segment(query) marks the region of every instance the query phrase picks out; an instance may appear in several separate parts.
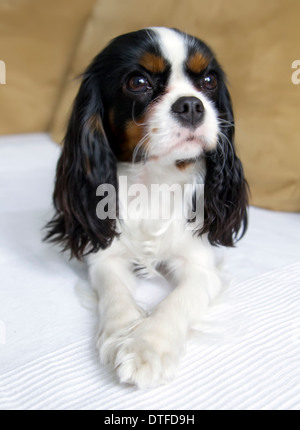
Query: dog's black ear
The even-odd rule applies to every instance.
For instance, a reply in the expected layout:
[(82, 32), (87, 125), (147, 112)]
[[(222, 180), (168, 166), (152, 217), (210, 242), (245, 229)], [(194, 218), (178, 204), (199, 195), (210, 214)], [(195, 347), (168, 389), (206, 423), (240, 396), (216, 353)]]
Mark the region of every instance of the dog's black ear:
[(71, 255), (80, 258), (86, 254), (108, 246), (116, 235), (116, 219), (98, 219), (96, 212), (97, 200), (96, 191), (98, 186), (102, 184), (110, 184), (115, 187), (116, 193), (118, 189), (116, 160), (106, 136), (103, 124), (104, 109), (101, 97), (101, 92), (99, 84), (92, 73), (88, 70), (83, 77), (82, 83), (74, 103), (73, 109), (64, 141), (63, 149), (57, 167), (55, 188), (53, 197), (56, 214), (47, 226), (48, 232), (45, 239), (54, 242), (58, 242), (64, 244), (64, 250), (71, 250)]
[(206, 172), (204, 188), (204, 224), (199, 234), (207, 233), (210, 244), (215, 245), (234, 246), (234, 243), (244, 235), (247, 225), (248, 186), (244, 176), (243, 168), (241, 162), (236, 154), (234, 143), (234, 118), (230, 96), (227, 88), (224, 82), (222, 81), (219, 88), (219, 97), (217, 101), (217, 108), (220, 114), (220, 132), (218, 144), (216, 150), (206, 154)]

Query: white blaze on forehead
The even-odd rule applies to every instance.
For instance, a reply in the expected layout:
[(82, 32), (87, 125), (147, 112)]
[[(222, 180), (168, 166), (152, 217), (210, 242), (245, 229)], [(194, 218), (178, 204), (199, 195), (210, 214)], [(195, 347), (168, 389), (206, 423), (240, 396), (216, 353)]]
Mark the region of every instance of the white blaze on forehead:
[(171, 65), (172, 73), (171, 80), (182, 78), (183, 76), (183, 65), (187, 58), (187, 46), (184, 39), (183, 35), (176, 31), (168, 28), (160, 27), (152, 27), (151, 30), (155, 32), (158, 37), (160, 41), (160, 46), (162, 53), (165, 58)]
[[(219, 128), (217, 111), (212, 101), (195, 86), (188, 76), (185, 69), (185, 65), (188, 59), (188, 51), (187, 36), (175, 30), (162, 27), (153, 27), (149, 29), (154, 32), (158, 40), (161, 53), (171, 67), (170, 77), (167, 86), (167, 90), (158, 103), (152, 108), (151, 115), (149, 122), (150, 137), (148, 155), (154, 157), (160, 157), (168, 161), (173, 157), (175, 161), (180, 159), (197, 158), (204, 149), (214, 149), (217, 143)], [(181, 97), (197, 97), (203, 104), (205, 113), (203, 121), (196, 129), (192, 131), (178, 122), (172, 111), (173, 104)]]

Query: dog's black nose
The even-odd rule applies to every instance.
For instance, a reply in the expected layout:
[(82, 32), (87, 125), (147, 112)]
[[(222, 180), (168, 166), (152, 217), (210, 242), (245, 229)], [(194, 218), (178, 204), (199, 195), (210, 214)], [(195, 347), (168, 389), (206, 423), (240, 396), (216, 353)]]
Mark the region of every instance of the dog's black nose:
[(199, 98), (193, 97), (181, 97), (171, 106), (171, 110), (181, 124), (186, 127), (191, 127), (196, 128), (201, 122), (204, 116), (204, 108), (203, 104)]

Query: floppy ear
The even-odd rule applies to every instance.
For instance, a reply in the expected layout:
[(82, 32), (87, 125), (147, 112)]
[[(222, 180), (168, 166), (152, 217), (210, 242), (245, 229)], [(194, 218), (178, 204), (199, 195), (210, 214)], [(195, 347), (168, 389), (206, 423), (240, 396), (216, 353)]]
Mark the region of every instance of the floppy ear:
[(239, 240), (245, 233), (247, 226), (248, 186), (245, 179), (242, 165), (236, 154), (234, 144), (234, 117), (231, 104), (230, 95), (223, 81), (219, 90), (219, 98), (217, 102), (217, 108), (220, 114), (220, 134), (217, 149), (206, 154), (206, 173), (204, 189), (204, 224), (199, 234), (208, 233), (208, 239), (212, 245), (234, 246), (235, 241)]
[(45, 239), (54, 242), (61, 242), (64, 246), (64, 250), (70, 249), (72, 256), (79, 258), (86, 254), (108, 246), (116, 235), (116, 220), (108, 219), (97, 219), (96, 210), (97, 203), (96, 192), (97, 187), (102, 184), (112, 184), (117, 192), (116, 160), (104, 131), (102, 120), (104, 113), (99, 85), (93, 78), (93, 74), (86, 71), (79, 91), (74, 103), (73, 109), (64, 141), (64, 146), (57, 167), (55, 188), (53, 198), (55, 208), (57, 212), (53, 219), (47, 225), (48, 233)]

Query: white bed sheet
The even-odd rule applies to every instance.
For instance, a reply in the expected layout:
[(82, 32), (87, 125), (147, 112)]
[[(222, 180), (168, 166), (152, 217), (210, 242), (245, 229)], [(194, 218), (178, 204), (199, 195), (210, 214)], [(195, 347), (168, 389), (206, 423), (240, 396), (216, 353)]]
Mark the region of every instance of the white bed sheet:
[[(300, 409), (300, 214), (278, 213), (255, 208), (250, 208), (250, 221), (248, 233), (235, 249), (225, 250), (226, 267), (230, 281), (229, 285), (207, 319), (204, 333), (190, 342), (180, 365), (178, 376), (171, 384), (151, 390), (137, 390), (132, 387), (119, 385), (111, 372), (99, 364), (95, 348), (96, 316), (82, 296), (76, 288), (79, 279), (85, 282), (88, 276), (84, 265), (75, 261), (69, 262), (67, 256), (60, 254), (57, 248), (41, 242), (42, 228), (52, 213), (51, 198), (56, 161), (60, 150), (45, 133), (0, 137), (0, 405), (0, 409), (189, 409)], [(144, 282), (142, 300), (150, 292), (158, 297), (158, 287)]]

